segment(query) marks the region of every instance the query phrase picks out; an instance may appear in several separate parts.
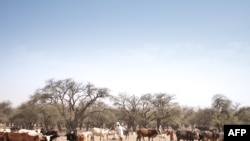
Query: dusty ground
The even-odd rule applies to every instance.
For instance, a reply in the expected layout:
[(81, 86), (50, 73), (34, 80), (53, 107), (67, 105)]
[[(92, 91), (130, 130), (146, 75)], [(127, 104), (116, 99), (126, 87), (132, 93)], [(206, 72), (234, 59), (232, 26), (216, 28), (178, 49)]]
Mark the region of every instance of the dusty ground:
[[(134, 135), (130, 134), (128, 138), (123, 141), (136, 141), (137, 136), (136, 134)], [(169, 135), (166, 139), (159, 138), (158, 136), (154, 138), (153, 137), (153, 141), (170, 141)], [(116, 139), (113, 139), (113, 136), (109, 136), (107, 140), (106, 136), (104, 140), (101, 140), (102, 141), (119, 141), (116, 135)], [(66, 141), (66, 137), (64, 136), (60, 136), (60, 138), (56, 140), (59, 141)], [(100, 138), (100, 137), (95, 136), (94, 141), (100, 141)], [(148, 141), (148, 139), (146, 136), (145, 139), (144, 137), (145, 141)], [(143, 141), (143, 140), (144, 139), (140, 140)], [(176, 139), (174, 140), (176, 141)], [(151, 139), (150, 141), (152, 141)], [(196, 139), (195, 141), (197, 141)]]
[[(101, 141), (119, 141), (117, 136), (114, 137), (116, 137), (115, 140), (111, 134), (110, 137), (109, 135), (107, 139), (105, 136), (104, 140), (102, 139)], [(124, 141), (136, 141), (137, 134), (136, 136), (136, 134), (134, 135), (130, 134), (127, 139), (124, 139)], [(165, 139), (161, 139), (157, 137), (156, 137), (152, 140), (155, 141), (169, 141), (169, 138)], [(66, 136), (61, 135), (60, 138), (57, 139), (57, 141), (66, 141)], [(94, 141), (100, 141), (100, 138), (100, 137), (95, 136), (94, 139)], [(148, 138), (145, 137), (145, 141), (148, 141)], [(140, 140), (143, 141), (143, 140), (144, 139)]]
[[(111, 134), (110, 137), (109, 135), (107, 139), (105, 136), (104, 140), (102, 139), (101, 141), (119, 141), (117, 136), (115, 136), (115, 140)], [(123, 140), (126, 141), (136, 141), (136, 139), (137, 135), (129, 135), (127, 139)], [(65, 137), (62, 133), (59, 138), (58, 137), (57, 141), (66, 141), (66, 135)], [(101, 137), (95, 136), (94, 139), (94, 141), (100, 141), (100, 138)], [(154, 140), (157, 141), (159, 140)]]

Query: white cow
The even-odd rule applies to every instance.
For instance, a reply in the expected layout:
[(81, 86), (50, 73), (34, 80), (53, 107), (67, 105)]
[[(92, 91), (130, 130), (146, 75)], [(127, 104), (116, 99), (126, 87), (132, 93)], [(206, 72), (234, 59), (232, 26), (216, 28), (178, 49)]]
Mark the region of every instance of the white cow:
[(2, 128), (4, 129), (0, 129), (0, 132), (11, 132), (11, 129), (7, 128)]
[(101, 141), (102, 137), (104, 141), (104, 136), (108, 134), (109, 130), (110, 129), (106, 129), (94, 127), (91, 131), (92, 133), (93, 138), (95, 136), (100, 136), (100, 141)]

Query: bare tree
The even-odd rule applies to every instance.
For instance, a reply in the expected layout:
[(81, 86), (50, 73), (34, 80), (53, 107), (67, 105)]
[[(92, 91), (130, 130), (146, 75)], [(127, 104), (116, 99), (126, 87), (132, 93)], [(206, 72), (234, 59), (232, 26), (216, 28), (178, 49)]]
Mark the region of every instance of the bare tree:
[(68, 79), (55, 81), (52, 79), (48, 81), (45, 87), (41, 89), (38, 89), (35, 94), (31, 97), (33, 102), (40, 104), (41, 106), (43, 105), (50, 104), (56, 107), (60, 114), (64, 119), (66, 124), (66, 127), (70, 130), (72, 130), (76, 128), (80, 122), (84, 119), (90, 114), (94, 112), (96, 112), (94, 108), (91, 112), (86, 112), (96, 101), (102, 98), (105, 98), (109, 96), (108, 91), (106, 88), (96, 88), (93, 84), (89, 83), (86, 85), (81, 84), (76, 82), (71, 79)]

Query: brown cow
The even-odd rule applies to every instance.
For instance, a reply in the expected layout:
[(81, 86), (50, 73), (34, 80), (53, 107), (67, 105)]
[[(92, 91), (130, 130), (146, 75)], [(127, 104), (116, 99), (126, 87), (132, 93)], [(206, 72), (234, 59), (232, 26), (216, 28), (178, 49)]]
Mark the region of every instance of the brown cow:
[(5, 132), (0, 132), (0, 141), (4, 141), (5, 136)]
[(211, 141), (217, 141), (218, 138), (219, 140), (220, 135), (221, 134), (214, 131), (202, 131), (201, 133), (202, 141), (210, 140)]
[(84, 134), (77, 134), (77, 141), (87, 141), (87, 136)]
[(157, 136), (159, 133), (160, 135), (160, 130), (156, 129), (149, 129), (145, 128), (141, 128), (137, 130), (137, 136), (136, 141), (139, 141), (137, 140), (141, 141), (141, 137), (144, 137), (142, 138), (147, 137), (148, 137), (148, 141), (150, 141), (150, 138), (152, 138), (152, 141), (153, 141), (153, 138)]
[(8, 132), (10, 133), (5, 133), (5, 141), (40, 141), (40, 139), (38, 135), (36, 136), (32, 136), (26, 133), (20, 133)]

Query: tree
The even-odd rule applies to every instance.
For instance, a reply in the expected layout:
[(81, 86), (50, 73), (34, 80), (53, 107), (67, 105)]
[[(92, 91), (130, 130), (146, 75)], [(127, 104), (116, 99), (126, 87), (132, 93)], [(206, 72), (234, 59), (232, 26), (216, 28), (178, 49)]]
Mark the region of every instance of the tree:
[[(62, 119), (60, 115), (55, 106), (51, 105), (43, 105), (45, 106), (39, 107), (40, 114), (39, 119), (39, 120), (43, 128), (47, 130), (55, 128), (57, 126), (60, 132), (62, 130), (61, 127), (60, 123), (62, 122)], [(39, 106), (38, 104), (37, 106)]]
[(214, 119), (216, 119), (217, 114), (216, 116), (215, 112), (216, 114), (215, 109), (211, 108), (206, 108), (202, 109), (199, 109), (197, 113), (193, 116), (195, 116), (194, 118), (196, 122), (197, 126), (195, 126), (201, 130), (208, 130), (213, 123)]
[(0, 123), (4, 123), (8, 122), (8, 119), (12, 112), (13, 112), (13, 107), (12, 109), (11, 102), (9, 101), (4, 101), (0, 103)]
[(236, 117), (238, 118), (242, 125), (243, 124), (250, 124), (250, 107), (242, 107), (240, 108), (239, 108), (235, 114)]
[(34, 129), (34, 126), (38, 123), (39, 111), (39, 107), (38, 107), (35, 105), (28, 102), (24, 103), (16, 109), (14, 111), (10, 118), (10, 121), (21, 128), (32, 129)]
[(227, 123), (234, 124), (232, 123), (237, 123), (237, 119), (234, 115), (234, 111), (235, 113), (233, 106), (232, 101), (225, 96), (221, 94), (217, 94), (213, 96), (212, 101), (212, 106), (215, 110), (216, 118), (214, 121), (214, 124), (220, 132), (223, 128), (223, 125)]
[(132, 127), (134, 131), (136, 128), (136, 122), (138, 118), (139, 109), (140, 103), (140, 99), (134, 95), (130, 96), (127, 94), (119, 94), (118, 96), (113, 98), (114, 102), (114, 105), (118, 107), (119, 111), (118, 118), (119, 121), (122, 121), (127, 123), (129, 128)]
[(151, 94), (147, 93), (149, 94), (145, 94), (140, 97), (140, 110), (139, 112), (140, 120), (138, 120), (138, 123), (143, 127), (147, 127), (153, 120), (154, 122), (154, 111), (155, 111), (153, 106), (151, 102), (152, 98), (153, 98)]
[(154, 108), (155, 109), (154, 114), (157, 124), (157, 128), (159, 128), (160, 124), (161, 126), (163, 121), (167, 121), (172, 115), (171, 113), (173, 108), (174, 103), (172, 103), (172, 101), (174, 98), (174, 96), (164, 93), (157, 93), (153, 95), (150, 101), (152, 104)]
[(183, 108), (182, 106), (181, 118), (180, 116), (181, 120), (181, 126), (189, 127), (193, 128), (194, 124), (195, 126), (196, 120), (195, 122), (196, 113), (197, 113), (195, 109), (193, 108), (195, 107), (184, 106)]
[(100, 99), (104, 98), (109, 97), (108, 90), (109, 89), (103, 88), (96, 88), (93, 84), (89, 83), (85, 85), (76, 82), (71, 79), (59, 80), (56, 81), (52, 79), (48, 81), (45, 87), (41, 89), (38, 89), (32, 97), (32, 101), (38, 104), (43, 105), (49, 104), (55, 106), (58, 111), (64, 120), (66, 124), (67, 129), (69, 130), (73, 130), (77, 127), (79, 123), (92, 113), (95, 112), (95, 109), (92, 110), (92, 112), (87, 113), (88, 109), (97, 101)]

